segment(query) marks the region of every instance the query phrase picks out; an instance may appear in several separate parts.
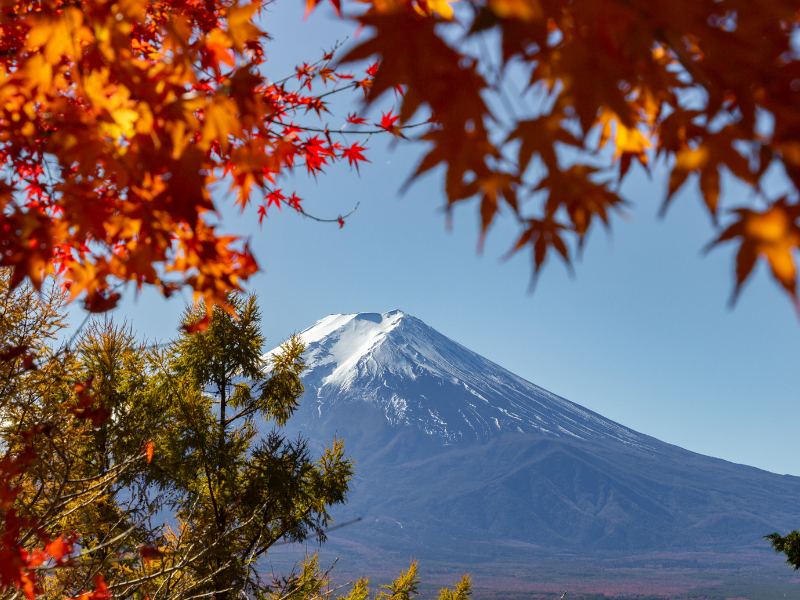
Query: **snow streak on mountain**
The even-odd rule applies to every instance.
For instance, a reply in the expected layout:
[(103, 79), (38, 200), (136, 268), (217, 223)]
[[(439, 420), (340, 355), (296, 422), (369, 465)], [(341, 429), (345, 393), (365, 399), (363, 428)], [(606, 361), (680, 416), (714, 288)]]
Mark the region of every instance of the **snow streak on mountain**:
[(439, 333), (415, 317), (396, 310), (386, 313), (336, 314), (325, 317), (300, 334), (307, 346), (306, 358), (308, 366), (304, 379), (307, 390), (315, 395), (319, 417), (342, 403), (369, 402), (381, 408), (391, 425), (413, 426), (446, 444), (487, 439), (504, 432), (537, 432), (559, 437), (567, 436), (584, 440), (613, 440), (647, 449), (656, 441), (566, 400), (519, 377)]

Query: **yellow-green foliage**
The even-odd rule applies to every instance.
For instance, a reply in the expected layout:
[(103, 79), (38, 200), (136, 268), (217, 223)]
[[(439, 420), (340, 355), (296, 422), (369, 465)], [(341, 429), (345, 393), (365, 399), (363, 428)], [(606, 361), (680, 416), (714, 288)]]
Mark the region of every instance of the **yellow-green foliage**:
[(471, 580), (468, 575), (464, 575), (454, 589), (445, 588), (441, 589), (438, 598), (441, 600), (468, 600), (471, 596)]
[[(235, 313), (214, 309), (206, 330), (189, 333), (206, 312), (203, 308), (187, 311), (176, 339), (164, 344), (146, 345), (128, 326), (105, 319), (89, 323), (75, 335), (64, 338), (63, 297), (56, 289), (43, 295), (25, 287), (9, 290), (6, 275), (0, 271), (0, 382), (0, 445), (8, 452), (34, 451), (34, 460), (18, 477), (15, 510), (28, 528), (19, 535), (31, 548), (37, 537), (77, 536), (71, 562), (41, 572), (41, 598), (75, 597), (100, 572), (116, 597), (166, 600), (195, 598), (232, 599), (244, 596), (266, 600), (338, 599), (343, 600), (409, 600), (418, 594), (417, 564), (413, 564), (394, 581), (371, 594), (366, 578), (344, 586), (333, 585), (329, 571), (321, 571), (316, 555), (308, 558), (293, 574), (265, 582), (258, 562), (278, 540), (299, 541), (311, 536), (324, 541), (331, 506), (344, 501), (353, 468), (338, 438), (318, 458), (311, 455), (304, 440), (287, 440), (278, 429), (294, 412), (302, 395), (303, 345), (297, 337), (290, 338), (273, 357), (264, 359), (259, 310), (254, 297), (230, 297)], [(470, 596), (468, 578), (452, 590), (441, 590), (441, 600), (464, 600)]]
[(376, 600), (409, 600), (417, 595), (419, 582), (417, 575), (417, 564), (415, 560), (404, 573), (403, 571), (391, 584), (384, 586), (382, 590), (376, 595)]
[[(263, 600), (412, 600), (418, 596), (419, 581), (416, 560), (392, 582), (381, 586), (375, 593), (371, 592), (368, 579), (362, 578), (347, 584), (336, 585), (332, 582), (330, 571), (321, 572), (317, 554), (307, 557), (299, 571), (291, 576), (274, 582), (269, 594), (262, 596)], [(469, 600), (471, 596), (471, 582), (469, 577), (464, 575), (454, 588), (442, 588), (438, 596), (439, 600)]]

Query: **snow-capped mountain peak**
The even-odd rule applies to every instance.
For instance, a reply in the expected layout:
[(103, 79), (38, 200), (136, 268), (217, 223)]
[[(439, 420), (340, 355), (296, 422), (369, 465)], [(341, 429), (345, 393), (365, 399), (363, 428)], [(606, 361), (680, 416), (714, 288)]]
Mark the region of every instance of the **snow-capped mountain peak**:
[(314, 412), (318, 418), (346, 403), (357, 409), (360, 403), (368, 403), (380, 409), (389, 423), (396, 427), (412, 426), (447, 444), (471, 440), (484, 440), (504, 432), (536, 432), (557, 437), (571, 437), (590, 440), (611, 440), (647, 448), (655, 441), (555, 395), (517, 376), (441, 334), (418, 319), (399, 310), (382, 313), (335, 314), (325, 317), (299, 334), (306, 345), (306, 405), (314, 398)]
[(351, 383), (360, 361), (384, 341), (391, 331), (397, 327), (406, 315), (400, 311), (393, 311), (382, 315), (377, 313), (339, 314), (327, 316), (300, 334), (307, 347), (306, 359), (310, 373), (328, 367), (332, 367), (322, 380), (323, 385), (338, 385), (346, 387)]

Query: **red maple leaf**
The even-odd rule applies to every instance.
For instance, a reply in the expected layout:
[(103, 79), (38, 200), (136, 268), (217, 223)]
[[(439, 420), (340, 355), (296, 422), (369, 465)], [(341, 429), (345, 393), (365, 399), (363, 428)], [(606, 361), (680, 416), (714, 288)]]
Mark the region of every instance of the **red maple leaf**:
[(290, 196), (286, 201), (286, 202), (290, 207), (299, 212), (301, 211), (301, 198), (299, 197), (293, 192)]
[(382, 114), (380, 122), (376, 124), (379, 127), (396, 135), (399, 135), (399, 130), (395, 123), (399, 120), (399, 115), (393, 115), (391, 111)]
[(286, 199), (281, 190), (276, 188), (267, 195), (267, 201), (266, 208), (268, 208), (274, 204), (280, 211), (282, 204)]
[(368, 162), (370, 161), (363, 155), (363, 151), (367, 148), (356, 142), (350, 146), (343, 149), (341, 155), (342, 158), (347, 158), (348, 162), (351, 167), (355, 167), (358, 172), (359, 167), (359, 161)]
[(304, 153), (307, 171), (311, 174), (315, 174), (321, 171), (323, 166), (328, 165), (328, 157), (332, 156), (333, 152), (326, 146), (321, 138), (314, 136), (306, 140), (303, 144), (302, 149)]
[(307, 63), (303, 63), (302, 65), (295, 67), (296, 74), (297, 80), (304, 80), (302, 79), (310, 80), (313, 76), (316, 67)]
[(366, 119), (362, 117), (358, 117), (355, 113), (351, 113), (347, 115), (347, 122), (353, 124), (359, 125), (363, 125), (367, 123)]
[(367, 96), (372, 85), (372, 79), (368, 77), (358, 81), (354, 84), (356, 87), (361, 89), (366, 97)]

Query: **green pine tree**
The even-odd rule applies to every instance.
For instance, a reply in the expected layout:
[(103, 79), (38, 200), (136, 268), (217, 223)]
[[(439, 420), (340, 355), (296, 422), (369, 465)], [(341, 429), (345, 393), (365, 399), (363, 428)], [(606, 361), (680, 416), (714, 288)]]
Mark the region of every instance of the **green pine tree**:
[(772, 545), (776, 552), (782, 553), (786, 555), (786, 562), (796, 570), (800, 569), (800, 531), (795, 530), (789, 533), (785, 536), (782, 536), (777, 532), (764, 536)]
[(268, 360), (264, 358), (261, 316), (254, 297), (231, 297), (235, 315), (214, 307), (209, 325), (203, 332), (187, 333), (206, 314), (203, 306), (187, 312), (184, 318), (184, 334), (158, 358), (162, 368), (155, 372), (159, 393), (168, 398), (167, 425), (153, 440), (160, 456), (154, 463), (153, 480), (169, 498), (182, 529), (177, 545), (204, 550), (187, 564), (193, 593), (210, 593), (216, 598), (236, 597), (240, 593), (251, 594), (264, 587), (257, 569), (258, 560), (278, 540), (300, 541), (312, 535), (324, 540), (330, 506), (343, 502), (352, 471), (351, 462), (345, 458), (343, 444), (338, 439), (316, 460), (311, 456), (305, 439), (289, 440), (276, 429), (261, 435), (268, 422), (281, 427), (293, 413), (302, 394), (303, 346), (298, 337), (292, 337)]

